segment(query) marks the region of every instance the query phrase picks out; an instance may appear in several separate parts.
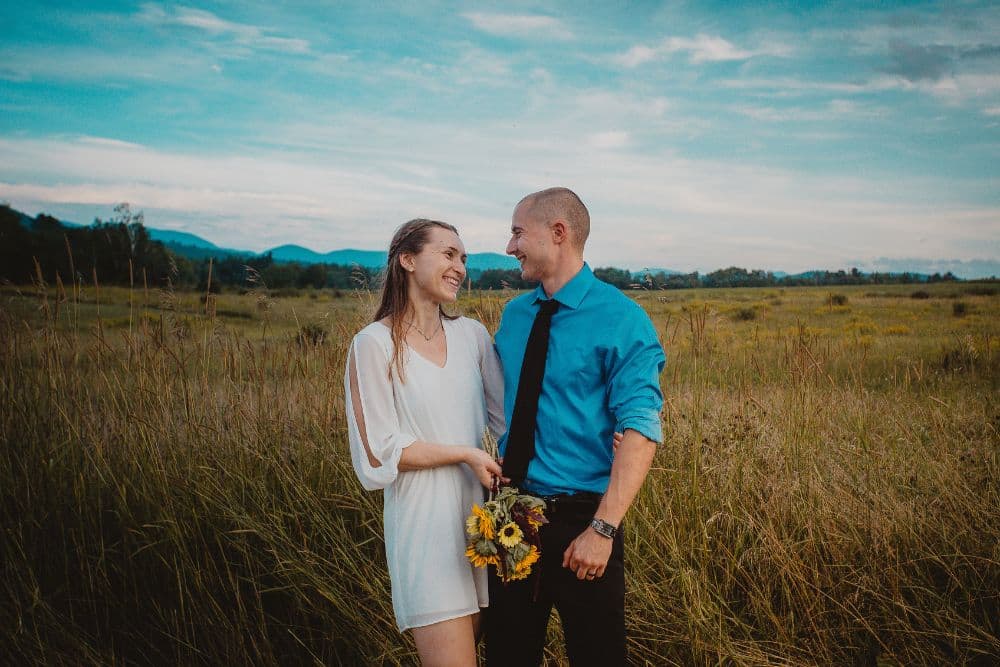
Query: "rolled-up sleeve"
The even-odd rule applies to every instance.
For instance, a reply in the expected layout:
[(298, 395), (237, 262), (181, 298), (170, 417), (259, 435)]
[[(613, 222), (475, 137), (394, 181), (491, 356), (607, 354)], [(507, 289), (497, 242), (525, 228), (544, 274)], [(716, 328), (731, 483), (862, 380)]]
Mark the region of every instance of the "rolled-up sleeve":
[(635, 430), (653, 442), (662, 443), (663, 439), (661, 419), (663, 400), (659, 377), (665, 363), (665, 355), (648, 316), (643, 311), (621, 321), (609, 352), (608, 373), (608, 405), (615, 418), (617, 431), (623, 432), (627, 429)]
[[(353, 339), (345, 373), (345, 400), (351, 458), (354, 469), (363, 487), (368, 490), (382, 489), (392, 484), (398, 475), (398, 466), (403, 449), (417, 440), (414, 435), (401, 430), (395, 406), (393, 387), (388, 375), (390, 358), (383, 346), (371, 336), (360, 334)], [(351, 387), (352, 359), (358, 394), (356, 406)], [(368, 453), (379, 463), (373, 466)]]

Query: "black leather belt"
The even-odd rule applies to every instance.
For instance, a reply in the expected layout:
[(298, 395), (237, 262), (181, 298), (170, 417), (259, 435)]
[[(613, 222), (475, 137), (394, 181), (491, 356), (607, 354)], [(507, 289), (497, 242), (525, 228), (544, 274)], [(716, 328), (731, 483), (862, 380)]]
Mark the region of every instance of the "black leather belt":
[(592, 492), (579, 492), (575, 493), (566, 493), (539, 497), (546, 502), (546, 513), (553, 513), (563, 510), (586, 510), (595, 511), (599, 505), (603, 495)]

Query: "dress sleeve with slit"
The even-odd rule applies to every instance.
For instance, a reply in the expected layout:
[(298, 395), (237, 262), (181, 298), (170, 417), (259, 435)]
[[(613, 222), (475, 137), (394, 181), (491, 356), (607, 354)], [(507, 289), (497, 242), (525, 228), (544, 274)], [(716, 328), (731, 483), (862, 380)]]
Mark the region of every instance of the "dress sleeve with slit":
[[(394, 404), (393, 386), (388, 375), (391, 350), (386, 350), (383, 341), (362, 332), (353, 339), (345, 376), (346, 411), (351, 457), (354, 469), (363, 487), (368, 490), (383, 489), (394, 482), (399, 472), (398, 465), (403, 449), (416, 441), (417, 437), (401, 428)], [(357, 393), (352, 391), (351, 380), (352, 373), (356, 379)], [(379, 464), (373, 465), (368, 453)]]

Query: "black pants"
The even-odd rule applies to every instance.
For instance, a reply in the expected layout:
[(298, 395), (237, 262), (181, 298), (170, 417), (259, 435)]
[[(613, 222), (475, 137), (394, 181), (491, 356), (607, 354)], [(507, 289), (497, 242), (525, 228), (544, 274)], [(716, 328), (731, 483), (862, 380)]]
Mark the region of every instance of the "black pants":
[(569, 661), (575, 667), (588, 665), (615, 666), (626, 663), (624, 605), (625, 590), (622, 534), (620, 530), (614, 541), (612, 552), (604, 576), (596, 580), (579, 580), (572, 570), (562, 567), (563, 553), (569, 545), (590, 523), (600, 498), (590, 498), (586, 500), (556, 500), (545, 514), (550, 522), (541, 528), (542, 552), (540, 562), (528, 579), (503, 585), (491, 567), (489, 585), (490, 603), (485, 615), (486, 643), (486, 659), (488, 667), (517, 667), (541, 664), (548, 621), (553, 605), (557, 609), (562, 622)]

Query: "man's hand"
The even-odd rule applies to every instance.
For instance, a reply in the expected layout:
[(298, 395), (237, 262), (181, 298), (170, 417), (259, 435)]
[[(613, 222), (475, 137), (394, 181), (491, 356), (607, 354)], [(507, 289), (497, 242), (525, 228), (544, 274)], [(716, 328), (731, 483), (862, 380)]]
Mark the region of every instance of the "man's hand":
[(600, 535), (589, 526), (568, 546), (565, 552), (562, 565), (575, 572), (578, 579), (594, 580), (603, 576), (612, 551), (613, 540)]

